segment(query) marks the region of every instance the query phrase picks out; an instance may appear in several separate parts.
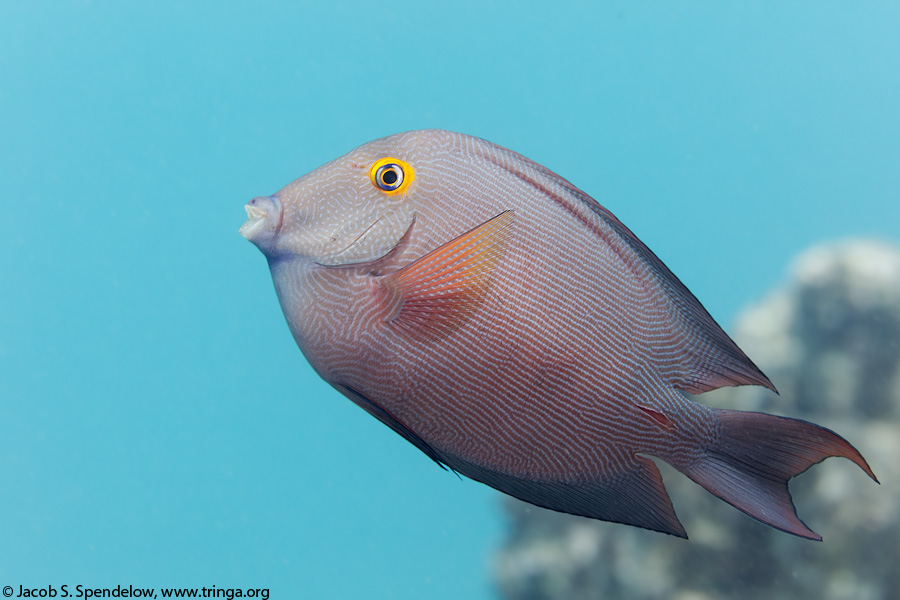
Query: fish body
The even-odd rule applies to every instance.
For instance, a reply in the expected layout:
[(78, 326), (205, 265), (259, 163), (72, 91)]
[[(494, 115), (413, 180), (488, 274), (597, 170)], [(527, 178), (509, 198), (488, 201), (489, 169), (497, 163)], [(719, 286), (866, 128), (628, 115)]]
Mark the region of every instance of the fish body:
[(606, 209), (562, 177), (516, 153), (480, 139), (445, 131), (424, 129), (373, 141), (287, 185), (273, 196), (252, 199), (242, 233), (265, 253), (287, 324), (305, 357), (322, 378), (442, 465), (529, 502), (563, 512), (634, 525), (685, 537), (651, 456), (665, 460), (721, 498), (769, 525), (806, 538), (821, 539), (797, 518), (786, 486), (789, 478), (830, 455), (848, 457), (875, 478), (862, 456), (835, 433), (803, 421), (706, 407), (685, 396), (729, 385), (772, 385), (661, 261)]

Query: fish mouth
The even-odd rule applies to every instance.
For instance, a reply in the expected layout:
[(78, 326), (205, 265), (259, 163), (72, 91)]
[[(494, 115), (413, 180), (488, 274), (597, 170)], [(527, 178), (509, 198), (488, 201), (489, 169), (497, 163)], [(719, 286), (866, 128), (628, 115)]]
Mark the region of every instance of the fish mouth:
[(256, 236), (261, 230), (265, 228), (268, 215), (265, 210), (248, 204), (245, 208), (248, 218), (246, 222), (240, 227), (239, 232), (242, 236), (249, 240)]
[(239, 233), (249, 241), (254, 241), (267, 232), (273, 234), (277, 233), (281, 226), (283, 215), (280, 202), (274, 196), (254, 198), (244, 206), (248, 218), (239, 229)]

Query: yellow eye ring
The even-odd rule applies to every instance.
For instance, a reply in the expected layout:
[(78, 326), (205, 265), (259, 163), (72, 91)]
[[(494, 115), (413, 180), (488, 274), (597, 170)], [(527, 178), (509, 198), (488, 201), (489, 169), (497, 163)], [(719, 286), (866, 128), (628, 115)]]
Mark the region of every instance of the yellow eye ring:
[(409, 164), (401, 160), (391, 157), (385, 157), (373, 163), (369, 170), (369, 177), (373, 184), (380, 190), (387, 195), (396, 195), (406, 192), (415, 177), (414, 171)]

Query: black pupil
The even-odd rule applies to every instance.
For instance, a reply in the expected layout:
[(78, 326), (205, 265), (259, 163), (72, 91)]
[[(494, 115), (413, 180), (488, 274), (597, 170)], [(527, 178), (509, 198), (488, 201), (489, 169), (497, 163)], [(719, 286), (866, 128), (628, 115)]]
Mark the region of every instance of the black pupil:
[(385, 170), (382, 175), (383, 182), (387, 185), (391, 185), (395, 184), (398, 180), (398, 173), (392, 168)]

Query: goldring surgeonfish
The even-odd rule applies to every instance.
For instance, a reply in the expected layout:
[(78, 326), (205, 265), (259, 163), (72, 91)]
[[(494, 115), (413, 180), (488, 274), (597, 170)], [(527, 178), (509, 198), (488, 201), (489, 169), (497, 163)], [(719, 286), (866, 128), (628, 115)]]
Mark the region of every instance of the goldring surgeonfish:
[(790, 478), (829, 456), (844, 456), (875, 478), (861, 454), (837, 434), (808, 422), (765, 414), (707, 407), (686, 396), (730, 385), (774, 386), (729, 337), (677, 277), (616, 217), (569, 181), (518, 154), (481, 139), (436, 129), (395, 134), (366, 144), (296, 180), (273, 195), (251, 199), (241, 233), (266, 255), (283, 313), (299, 349), (324, 380), (441, 465), (540, 507), (685, 536), (651, 455), (665, 461), (720, 498), (762, 522), (797, 536), (821, 539), (796, 516), (787, 485)]

